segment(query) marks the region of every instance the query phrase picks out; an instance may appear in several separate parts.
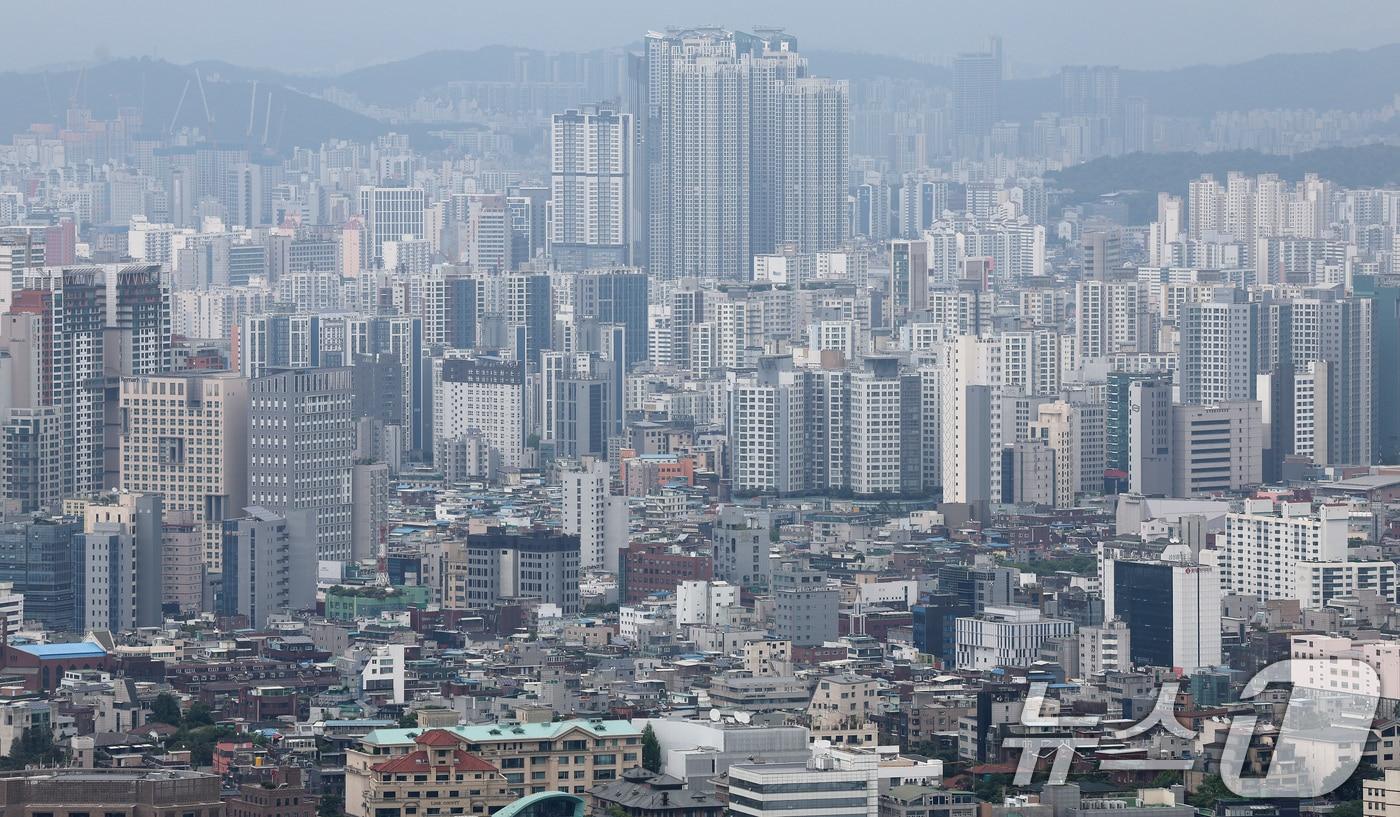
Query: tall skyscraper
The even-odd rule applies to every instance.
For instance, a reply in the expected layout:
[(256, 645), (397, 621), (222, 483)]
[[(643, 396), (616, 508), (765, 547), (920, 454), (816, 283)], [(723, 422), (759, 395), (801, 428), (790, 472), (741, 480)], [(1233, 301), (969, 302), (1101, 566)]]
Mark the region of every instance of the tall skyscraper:
[(750, 229), (751, 118), (750, 54), (743, 50), (735, 33), (714, 29), (647, 34), (647, 123), (644, 137), (648, 152), (648, 252), (650, 273), (666, 278), (695, 277), (714, 279), (736, 279), (745, 274), (751, 261)]
[(643, 139), (646, 146), (648, 271), (666, 278), (740, 279), (748, 276), (753, 253), (772, 253), (779, 242), (798, 241), (806, 252), (831, 250), (846, 236), (845, 178), (849, 161), (849, 99), (845, 83), (809, 78), (805, 59), (797, 53), (795, 38), (778, 30), (762, 30), (752, 34), (709, 28), (650, 33), (647, 37), (647, 97)]
[[(444, 278), (442, 334), (441, 342), (450, 349), (475, 349), (483, 303), (480, 278), (455, 275)], [(425, 343), (440, 342), (427, 338), (425, 324)]]
[(963, 53), (956, 56), (953, 62), (953, 130), (955, 137), (977, 140), (986, 137), (1000, 117), (1000, 99), (1003, 74), (1003, 61), (1000, 37), (992, 37), (988, 51), (983, 52)]
[(249, 411), (248, 380), (233, 373), (124, 377), (120, 386), (120, 449), (119, 488), (125, 492), (158, 494), (166, 510), (191, 512), (200, 529), (206, 571), (221, 571), (222, 520), (241, 513), (246, 501), (248, 485)]
[(632, 199), (635, 137), (632, 116), (595, 105), (554, 114), (551, 125), (551, 183), (549, 233), (550, 254), (559, 270), (579, 271), (593, 267), (619, 266), (631, 263), (634, 242), (638, 240)]
[(470, 198), (467, 216), (468, 238), (466, 261), (476, 272), (501, 273), (514, 269), (517, 263), (528, 259), (516, 257), (513, 235), (511, 211), (507, 197), (502, 195), (477, 195)]
[(1109, 119), (1114, 133), (1119, 131), (1122, 108), (1120, 94), (1120, 72), (1118, 66), (1103, 66), (1067, 65), (1061, 69), (1061, 113), (1067, 116), (1083, 116)]
[(1282, 439), (1275, 433), (1275, 444), (1282, 447), (1280, 454), (1297, 454), (1319, 464), (1371, 464), (1378, 407), (1374, 397), (1378, 379), (1390, 373), (1377, 371), (1373, 363), (1376, 347), (1373, 340), (1376, 302), (1370, 298), (1347, 297), (1338, 287), (1317, 287), (1301, 291), (1304, 295), (1284, 302), (1260, 304), (1257, 352), (1260, 367), (1272, 376), (1275, 402), (1270, 405), (1270, 424), (1285, 431)]
[(108, 335), (107, 346), (108, 353), (117, 353), (117, 359), (106, 361), (107, 369), (121, 375), (154, 375), (168, 372), (173, 368), (171, 290), (160, 265), (152, 264), (106, 265), (101, 271), (107, 292), (106, 302)]
[(1040, 440), (1054, 452), (1054, 505), (1062, 507), (1072, 505), (1079, 495), (1100, 493), (1103, 485), (1104, 470), (1104, 416), (1102, 404), (1076, 403), (1059, 400), (1041, 404), (1037, 416), (1028, 423), (1028, 435), (1033, 440)]
[(898, 240), (890, 242), (889, 326), (897, 327), (924, 311), (928, 307), (929, 285), (928, 243), (919, 238), (917, 240)]
[(942, 469), (942, 482), (945, 502), (972, 505), (985, 504), (991, 500), (993, 486), (1000, 490), (1003, 433), (1001, 411), (1003, 372), (1001, 345), (999, 338), (961, 335), (945, 343), (941, 384), (941, 410), (940, 414)]
[(1095, 280), (1080, 281), (1076, 286), (1076, 323), (1078, 360), (1083, 361), (1119, 352), (1137, 351), (1147, 336), (1147, 310), (1145, 304), (1145, 287), (1134, 279), (1105, 281)]
[[(837, 249), (850, 234), (846, 196), (849, 161), (849, 91), (846, 81), (804, 77), (780, 83), (774, 112), (766, 116), (755, 99), (755, 153), (776, 152), (776, 172), (771, 181), (758, 175), (754, 178), (755, 194), (753, 208), (755, 229), (752, 251), (756, 253), (772, 252), (782, 243), (792, 242), (805, 252), (822, 252)], [(765, 120), (777, 131), (775, 137), (762, 132)], [(759, 200), (772, 195), (771, 210)], [(775, 149), (764, 148), (771, 143)]]
[(1127, 414), (1126, 457), (1130, 492), (1148, 496), (1169, 493), (1172, 485), (1172, 387), (1168, 377), (1149, 377), (1145, 379), (1136, 379), (1128, 382), (1123, 414)]
[[(1342, 296), (1338, 288), (1313, 290), (1311, 296), (1292, 301), (1292, 352), (1296, 384), (1305, 374), (1311, 374), (1311, 387), (1314, 393), (1312, 461), (1322, 464), (1368, 465), (1372, 461), (1376, 406), (1374, 396), (1377, 373), (1373, 365), (1373, 301)], [(1396, 373), (1386, 371), (1381, 376), (1394, 377)]]
[(896, 360), (891, 357), (866, 359), (865, 370), (852, 373), (849, 382), (849, 409), (850, 413), (849, 460), (851, 491), (857, 495), (916, 495), (923, 490), (920, 384), (918, 376), (901, 374)]
[(301, 510), (313, 511), (314, 536), (320, 561), (349, 561), (352, 552), (351, 477), (355, 437), (352, 415), (351, 371), (345, 368), (281, 370), (250, 381), (249, 466), (248, 502), (278, 514)]
[(533, 369), (538, 367), (540, 352), (551, 346), (551, 329), (553, 318), (553, 304), (551, 296), (551, 278), (547, 274), (522, 273), (512, 273), (504, 278), (502, 289), (502, 312), (513, 337), (524, 339), (515, 352), (520, 359)]
[(800, 493), (810, 489), (808, 459), (814, 454), (813, 446), (807, 435), (810, 427), (807, 397), (811, 375), (805, 371), (793, 369), (788, 360), (776, 357), (761, 357), (754, 376), (742, 379), (734, 384), (730, 397), (730, 432), (731, 477), (735, 491), (742, 493), (774, 492), (781, 494)]
[(1239, 290), (1220, 288), (1210, 301), (1184, 304), (1181, 309), (1181, 353), (1179, 365), (1180, 403), (1190, 405), (1212, 404), (1220, 402), (1252, 399), (1257, 359), (1254, 328), (1256, 305), (1248, 301), (1245, 293)]
[[(1355, 290), (1358, 295), (1371, 301), (1373, 366), (1380, 375), (1375, 379), (1374, 406), (1400, 406), (1400, 378), (1387, 375), (1400, 369), (1400, 286), (1373, 276), (1354, 276)], [(1374, 462), (1388, 464), (1400, 461), (1400, 412), (1377, 410), (1375, 412), (1375, 427), (1373, 433)]]
[(580, 459), (587, 456), (607, 459), (609, 435), (617, 434), (622, 408), (618, 403), (615, 381), (619, 374), (608, 360), (595, 353), (558, 354), (550, 352), (543, 363), (541, 388), (545, 399), (540, 423), (550, 425), (543, 438), (553, 442), (557, 456), (572, 459)]
[(54, 270), (29, 280), (30, 288), (16, 292), (5, 323), (6, 331), (0, 341), (21, 368), (32, 373), (21, 393), (13, 395), (13, 405), (56, 408), (62, 425), (62, 443), (66, 466), (62, 471), (61, 487), (65, 496), (83, 495), (102, 489), (104, 473), (104, 331), (107, 324), (107, 291), (101, 270), (89, 268)]
[(425, 376), (424, 361), (423, 322), (420, 318), (396, 315), (352, 319), (345, 323), (345, 343), (348, 362), (358, 367), (368, 359), (374, 360), (386, 368), (396, 366), (398, 371), (390, 375), (390, 380), (399, 384), (397, 389), (371, 395), (387, 410), (377, 416), (398, 423), (404, 450), (427, 450), (430, 446), (430, 423), (424, 412), (428, 387)]

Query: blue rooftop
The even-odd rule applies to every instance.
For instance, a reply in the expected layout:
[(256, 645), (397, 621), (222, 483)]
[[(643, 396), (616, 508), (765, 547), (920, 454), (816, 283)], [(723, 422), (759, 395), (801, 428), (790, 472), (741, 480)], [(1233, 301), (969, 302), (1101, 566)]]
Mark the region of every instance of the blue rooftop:
[(68, 659), (99, 658), (104, 657), (108, 654), (99, 645), (89, 642), (74, 642), (72, 643), (26, 645), (14, 647), (18, 650), (42, 659)]

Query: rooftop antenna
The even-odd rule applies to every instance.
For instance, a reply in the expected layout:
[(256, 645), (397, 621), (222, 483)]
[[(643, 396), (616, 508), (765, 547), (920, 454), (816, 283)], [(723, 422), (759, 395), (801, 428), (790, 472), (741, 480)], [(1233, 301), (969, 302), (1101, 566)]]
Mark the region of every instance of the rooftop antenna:
[(183, 106), (191, 81), (187, 78), (178, 101), (168, 129), (168, 133), (173, 133)]
[(86, 64), (80, 70), (80, 72), (76, 80), (74, 88), (70, 97), (70, 107), (76, 107), (79, 103), (79, 95), (85, 78)]
[(202, 77), (200, 69), (196, 67), (195, 71), (196, 75), (196, 81), (199, 89), (207, 124), (212, 126), (214, 121), (208, 105), (207, 98), (202, 81)]
[(254, 79), (252, 85), (250, 96), (250, 105), (247, 128), (245, 134), (245, 138), (250, 140), (252, 138), (255, 118), (256, 100), (257, 96), (258, 80)]

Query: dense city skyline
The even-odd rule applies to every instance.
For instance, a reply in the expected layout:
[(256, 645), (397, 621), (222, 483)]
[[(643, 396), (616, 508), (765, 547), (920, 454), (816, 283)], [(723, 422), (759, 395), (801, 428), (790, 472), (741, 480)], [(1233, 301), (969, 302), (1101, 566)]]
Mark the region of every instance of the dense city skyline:
[(53, 3), (8, 16), (7, 59), (158, 52), (175, 60), (127, 59), (0, 76), (0, 814), (36, 817), (1175, 817), (1400, 817), (1400, 144), (1400, 47), (1328, 49), (1400, 41), (1400, 16), (1387, 4), (1218, 3), (768, 4), (758, 26), (740, 3), (470, 4), (245, 3)]

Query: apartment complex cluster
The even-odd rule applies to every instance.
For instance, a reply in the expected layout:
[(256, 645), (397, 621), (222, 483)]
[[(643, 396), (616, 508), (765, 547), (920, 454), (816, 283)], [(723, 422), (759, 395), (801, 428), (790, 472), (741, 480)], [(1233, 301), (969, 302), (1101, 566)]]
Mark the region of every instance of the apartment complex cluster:
[[(1319, 175), (1204, 174), (1136, 220), (1117, 196), (1075, 205), (1052, 172), (1087, 157), (1145, 150), (1188, 134), (1120, 93), (1116, 67), (1065, 66), (1058, 111), (1021, 126), (1004, 109), (1002, 43), (956, 57), (937, 105), (902, 83), (823, 78), (790, 32), (701, 27), (650, 32), (618, 65), (583, 82), (462, 80), (443, 92), (493, 123), (305, 145), (216, 141), (198, 128), (160, 127), (142, 107), (72, 108), (0, 145), (0, 757), (0, 803), (15, 814), (320, 817), (728, 817), (1072, 817), (1094, 810), (1132, 810), (1130, 817), (1295, 817), (1298, 804), (1215, 797), (1217, 777), (1268, 772), (1270, 751), (1230, 767), (1231, 724), (1253, 718), (1282, 745), (1286, 696), (1252, 696), (1249, 679), (1280, 660), (1358, 662), (1376, 671), (1383, 706), (1357, 727), (1365, 797), (1327, 796), (1306, 807), (1321, 815), (1363, 799), (1366, 817), (1400, 814), (1400, 669), (1400, 413), (1400, 189), (1344, 186)], [(1022, 749), (1048, 737), (1076, 743), (1067, 781), (1015, 782)], [(1220, 143), (1247, 138), (1229, 116), (1216, 123)], [(1162, 729), (1128, 727), (1163, 711)]]

